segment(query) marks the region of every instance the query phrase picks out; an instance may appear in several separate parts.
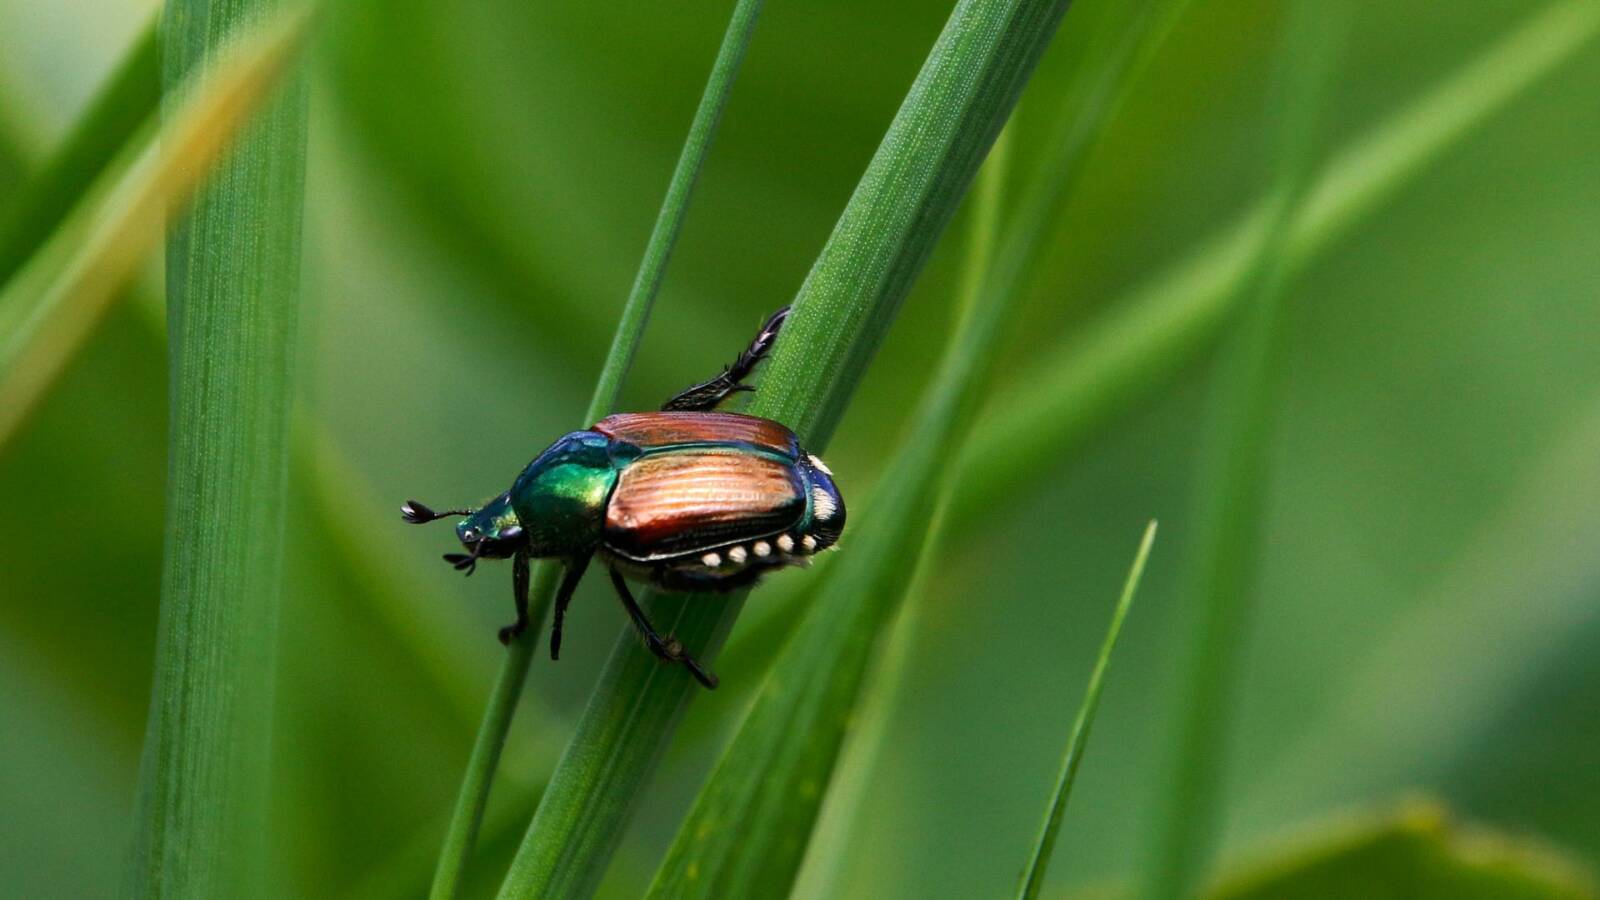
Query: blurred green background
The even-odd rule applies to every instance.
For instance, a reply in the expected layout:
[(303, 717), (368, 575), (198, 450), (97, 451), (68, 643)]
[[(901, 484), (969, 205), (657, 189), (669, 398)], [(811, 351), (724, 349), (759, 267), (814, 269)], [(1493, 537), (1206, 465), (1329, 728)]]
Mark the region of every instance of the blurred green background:
[[(583, 409), (732, 3), (695, 4), (333, 2), (313, 54), (300, 382), (303, 407), (282, 619), (273, 848), (285, 896), (421, 896), (499, 657), (493, 631), (511, 612), (505, 566), (464, 581), (437, 560), (447, 536), (401, 525), (399, 501), (468, 502), (496, 492)], [(1231, 742), (1226, 859), (1338, 814), (1426, 791), (1466, 817), (1600, 861), (1600, 304), (1599, 45), (1589, 42), (1406, 182), (1296, 280), (1269, 486), (1258, 612)], [(1126, 882), (1138, 863), (1170, 721), (1186, 598), (1179, 594), (1208, 369), (1202, 359), (952, 535), (898, 635), (904, 680), (871, 711), (883, 750), (845, 757), (862, 806), (852, 816), (824, 815), (826, 842), (802, 875), (802, 893), (880, 897), (997, 896), (1010, 892), (1046, 802), (1069, 721), (1143, 521), (1163, 521), (1149, 576), (1124, 635), (1051, 873), (1058, 891)], [(0, 896), (102, 896), (117, 886), (129, 834), (151, 670), (161, 554), (167, 401), (165, 340), (148, 305), (119, 304), (0, 462)], [(950, 9), (948, 2), (768, 2), (624, 397), (644, 409), (723, 364), (763, 316), (796, 290)], [(1026, 387), (1034, 365), (1157, 271), (1221, 233), (1261, 197), (1272, 126), (1263, 109), (1278, 11), (1275, 3), (1193, 2), (1090, 162), (1014, 329), (994, 403)], [(154, 2), (0, 0), (0, 205), (58, 140), (155, 10)], [(1324, 161), (1485, 53), (1548, 2), (1360, 2), (1317, 146)], [(624, 617), (592, 577), (574, 602), (561, 663), (538, 660), (507, 751), (472, 887), (492, 891)], [(606, 896), (636, 896), (647, 881), (793, 613), (761, 603), (817, 575), (791, 571), (754, 597), (721, 662), (725, 689), (697, 697), (606, 879)], [(959, 217), (901, 314), (827, 455), (845, 492), (867, 497), (948, 333), (964, 218)], [(1027, 173), (1089, 38), (1127, 16), (1112, 0), (1079, 0), (1014, 120), (1015, 172)]]

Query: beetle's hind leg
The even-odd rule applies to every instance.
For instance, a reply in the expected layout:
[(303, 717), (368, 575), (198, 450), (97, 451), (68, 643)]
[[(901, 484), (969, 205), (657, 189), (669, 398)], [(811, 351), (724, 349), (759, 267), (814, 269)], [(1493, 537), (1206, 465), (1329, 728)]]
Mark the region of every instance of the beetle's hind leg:
[(661, 407), (666, 411), (710, 411), (734, 392), (755, 390), (742, 382), (771, 349), (790, 311), (785, 305), (770, 316), (750, 344), (729, 367), (713, 378), (685, 389)]
[(702, 686), (708, 689), (715, 689), (719, 683), (716, 676), (702, 668), (696, 660), (686, 652), (679, 641), (671, 637), (663, 638), (650, 623), (632, 595), (620, 573), (612, 567), (610, 573), (613, 584), (633, 624), (645, 641), (650, 651), (663, 660), (682, 663)]

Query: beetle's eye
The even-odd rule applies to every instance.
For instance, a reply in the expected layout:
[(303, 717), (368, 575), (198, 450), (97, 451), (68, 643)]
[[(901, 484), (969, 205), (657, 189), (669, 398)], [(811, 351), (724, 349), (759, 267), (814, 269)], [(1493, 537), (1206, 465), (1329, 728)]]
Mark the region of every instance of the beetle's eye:
[(501, 530), (498, 535), (498, 540), (516, 540), (522, 537), (523, 529), (519, 526), (511, 526)]

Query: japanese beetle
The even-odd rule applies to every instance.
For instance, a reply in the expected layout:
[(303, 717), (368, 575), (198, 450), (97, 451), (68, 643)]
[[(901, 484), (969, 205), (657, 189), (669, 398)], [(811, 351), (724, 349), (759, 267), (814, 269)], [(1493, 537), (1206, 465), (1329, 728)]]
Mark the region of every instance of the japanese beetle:
[(555, 597), (550, 646), (552, 659), (558, 658), (565, 610), (592, 557), (599, 556), (635, 628), (655, 656), (684, 665), (703, 686), (714, 689), (718, 680), (695, 661), (675, 638), (659, 635), (630, 593), (625, 575), (672, 590), (723, 591), (752, 584), (767, 570), (808, 562), (811, 555), (834, 546), (845, 524), (845, 505), (828, 469), (819, 458), (804, 451), (793, 432), (773, 420), (713, 410), (735, 392), (754, 390), (742, 382), (772, 347), (788, 313), (787, 306), (770, 317), (750, 345), (720, 375), (678, 393), (657, 412), (617, 414), (562, 437), (532, 460), (506, 491), (480, 508), (434, 511), (413, 500), (402, 505), (402, 517), (413, 525), (458, 515), (457, 536), (467, 552), (447, 554), (445, 560), (470, 576), (481, 559), (512, 559), (517, 619), (498, 633), (507, 644), (527, 628), (530, 559), (563, 559), (566, 571)]

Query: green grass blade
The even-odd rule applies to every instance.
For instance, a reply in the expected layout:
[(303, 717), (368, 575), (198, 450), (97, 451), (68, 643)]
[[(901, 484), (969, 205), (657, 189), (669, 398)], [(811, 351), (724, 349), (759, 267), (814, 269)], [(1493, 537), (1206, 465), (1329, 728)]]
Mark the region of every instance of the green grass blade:
[(488, 805), (489, 794), (510, 727), (536, 649), (544, 618), (561, 576), (560, 565), (542, 561), (533, 567), (530, 580), (529, 628), (519, 639), (512, 641), (506, 650), (479, 727), (435, 867), (430, 893), (431, 898), (452, 898), (458, 893)]
[[(951, 507), (952, 526), (961, 531), (1022, 486), (1043, 465), (1054, 464), (1180, 372), (1212, 344), (1263, 247), (1261, 235), (1268, 226), (1269, 201), (1262, 201), (1187, 255), (1108, 304), (1107, 311), (1015, 380), (1015, 388), (987, 417), (962, 457), (958, 492)], [(1586, 0), (1563, 0), (1545, 8), (1424, 93), (1341, 148), (1320, 171), (1302, 206), (1293, 212), (1283, 253), (1290, 277), (1324, 255), (1481, 126), (1531, 87), (1572, 59), (1600, 33), (1600, 6)]]
[[(965, 0), (958, 4), (801, 290), (750, 411), (789, 423), (814, 450), (824, 447), (866, 366), (1064, 14), (1067, 3), (1041, 0)], [(501, 889), (504, 896), (581, 896), (594, 889), (619, 838), (640, 789), (671, 734), (689, 693), (698, 689), (680, 668), (663, 666), (640, 649), (631, 634), (620, 638)], [(706, 660), (713, 657), (743, 602), (743, 592), (727, 596), (653, 597), (649, 602), (653, 620)]]
[[(760, 13), (763, 0), (740, 0), (733, 12), (657, 218), (594, 393), (581, 425), (588, 425), (613, 410), (645, 326), (688, 209), (688, 203)], [(480, 827), (493, 778), (542, 628), (543, 618), (559, 582), (561, 566), (543, 561), (533, 571), (530, 605), (530, 627), (508, 649), (477, 736), (440, 855), (429, 895), (436, 900), (457, 896)]]
[(180, 110), (176, 110), (160, 135), (150, 126), (132, 140), (87, 189), (74, 208), (0, 291), (0, 448), (4, 446), (98, 322), (159, 236), (167, 207), (183, 203), (279, 77), (302, 38), (303, 26), (296, 25), (260, 35), (240, 46)]
[(761, 11), (763, 0), (740, 0), (735, 7), (654, 226), (611, 347), (610, 358), (620, 360), (620, 365), (604, 367), (585, 425), (613, 410), (623, 377), (631, 363), (683, 223), (689, 201)]
[(9, 280), (47, 239), (118, 152), (122, 150), (155, 112), (160, 98), (156, 30), (154, 21), (136, 39), (129, 51), (58, 149), (28, 181), (0, 218), (0, 286)]
[[(908, 590), (901, 560), (915, 559), (928, 542), (943, 448), (958, 445), (967, 432), (966, 413), (981, 395), (998, 323), (1025, 292), (1021, 284), (1042, 251), (1051, 223), (1080, 175), (1091, 148), (1117, 110), (1151, 49), (1163, 38), (1183, 3), (1147, 3), (1135, 13), (1129, 28), (1095, 45), (1090, 77), (1077, 83), (1064, 105), (1070, 112), (1047, 152), (1042, 170), (1022, 194), (1022, 205), (990, 272), (986, 259), (971, 267), (987, 275), (973, 307), (979, 326), (958, 340), (957, 355), (941, 373), (905, 449), (885, 470), (893, 473), (874, 504), (873, 531), (859, 534), (814, 606), (809, 620), (774, 668), (774, 673), (681, 830), (652, 890), (662, 896), (769, 894), (790, 889), (842, 744), (843, 723), (853, 716), (872, 638), (893, 613)], [(737, 832), (727, 826), (736, 816), (742, 825)]]
[(1152, 519), (1145, 531), (1126, 580), (1074, 722), (1062, 766), (1048, 811), (1035, 844), (1034, 852), (1019, 893), (1021, 900), (1033, 900), (1038, 897), (1051, 858), (1065, 810), (1089, 736), (1106, 672), (1124, 620), (1135, 596), (1157, 529), (1157, 523)]
[(1126, 94), (1142, 50), (1159, 42), (1181, 3), (1142, 6), (1128, 30), (1098, 44), (1091, 76), (1077, 84), (1063, 106), (1069, 113), (1049, 146), (1040, 172), (1021, 193), (1022, 204), (991, 269), (985, 249), (968, 269), (983, 273), (968, 323), (934, 382), (909, 439), (886, 470), (892, 474), (871, 505), (872, 522), (858, 528), (848, 555), (841, 558), (794, 640), (787, 646), (735, 739), (686, 820), (651, 890), (654, 896), (780, 895), (790, 889), (818, 815), (823, 787), (828, 786), (842, 745), (844, 723), (853, 716), (874, 638), (898, 608), (908, 588), (904, 561), (919, 558), (927, 544), (939, 494), (939, 479), (969, 428), (969, 417), (983, 393), (1001, 322), (1024, 293), (1024, 278), (1041, 253), (1052, 220), (1080, 174), (1088, 153)]
[(963, 0), (956, 8), (799, 293), (795, 306), (824, 305), (831, 315), (803, 315), (789, 322), (752, 409), (782, 418), (813, 446), (825, 446), (878, 344), (1009, 112), (1069, 4), (1060, 0)]
[[(939, 494), (938, 472), (983, 393), (984, 373), (1017, 292), (996, 293), (990, 282), (1008, 142), (1003, 131), (978, 181), (962, 296), (958, 298), (965, 311), (939, 372), (923, 401), (912, 434), (887, 470), (895, 474), (868, 508), (883, 510), (855, 529), (848, 556), (841, 557), (800, 629), (784, 648), (745, 719), (689, 813), (650, 888), (650, 897), (781, 896), (790, 893), (842, 735), (842, 725), (853, 709), (876, 633), (905, 594), (909, 575), (905, 561), (916, 559), (928, 535)], [(882, 583), (865, 583), (880, 574)]]
[(1187, 630), (1179, 694), (1177, 741), (1171, 742), (1166, 781), (1152, 823), (1153, 858), (1147, 871), (1146, 897), (1190, 896), (1203, 874), (1219, 828), (1225, 736), (1251, 613), (1260, 513), (1276, 387), (1288, 267), (1285, 252), (1292, 216), (1305, 190), (1318, 112), (1349, 22), (1348, 13), (1323, 8), (1316, 0), (1293, 0), (1287, 6), (1271, 100), (1279, 127), (1275, 150), (1276, 164), (1261, 248), (1240, 287), (1245, 295), (1215, 378), (1209, 428), (1202, 445), (1196, 518), (1198, 531), (1189, 579), (1198, 621)]
[[(166, 538), (155, 679), (143, 760), (139, 823), (129, 892), (143, 896), (250, 896), (261, 884), (277, 599), (284, 522), (291, 360), (298, 291), (305, 126), (304, 83), (295, 78), (247, 128), (187, 214), (169, 232), (168, 269), (172, 396)], [(163, 20), (164, 101), (169, 123), (181, 127), (191, 97), (224, 84), (233, 58), (222, 38), (256, 26), (285, 53), (306, 26), (303, 14), (180, 0), (169, 6)]]

